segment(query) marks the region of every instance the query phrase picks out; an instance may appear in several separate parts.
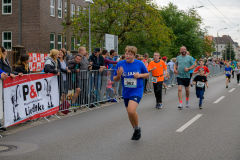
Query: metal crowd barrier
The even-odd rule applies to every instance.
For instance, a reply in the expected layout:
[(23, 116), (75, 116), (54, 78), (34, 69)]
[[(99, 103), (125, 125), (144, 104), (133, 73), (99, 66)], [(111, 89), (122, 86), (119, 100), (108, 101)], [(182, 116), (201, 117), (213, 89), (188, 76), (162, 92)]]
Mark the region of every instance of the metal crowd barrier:
[(225, 66), (223, 65), (209, 65), (208, 68), (210, 72), (209, 76), (215, 76), (223, 73), (225, 69)]
[[(62, 73), (58, 76), (59, 96), (60, 101), (59, 106), (59, 111), (63, 112), (69, 112), (69, 110), (74, 110), (74, 111), (78, 108), (87, 108), (91, 111), (91, 107), (98, 107), (100, 103), (110, 102), (114, 101), (115, 102), (121, 98), (122, 94), (122, 87), (121, 82), (114, 82), (113, 80), (114, 74), (114, 70), (110, 69), (104, 70), (100, 73), (98, 70), (86, 71), (81, 71), (77, 73), (65, 73), (67, 74)], [(210, 76), (214, 76), (223, 73), (225, 66), (215, 65), (208, 66), (210, 72)], [(0, 83), (0, 87), (2, 87), (0, 93), (0, 124), (1, 122), (0, 128), (4, 127), (3, 126), (3, 104), (3, 89), (3, 85), (1, 80)], [(170, 71), (168, 67), (168, 71), (170, 75), (170, 79), (165, 83), (169, 85), (176, 84), (176, 75)], [(153, 85), (151, 81), (152, 75), (151, 72), (147, 82), (147, 90), (153, 92)]]
[[(209, 76), (216, 76), (220, 74), (224, 73), (225, 67), (224, 65), (209, 65), (208, 68), (210, 72)], [(169, 73), (170, 77), (165, 83), (167, 86), (171, 86), (169, 85), (173, 86), (177, 84), (177, 76), (172, 71), (171, 72), (169, 67), (168, 65), (167, 72)], [(149, 79), (150, 81), (148, 82), (151, 82), (151, 78), (149, 75)]]
[(101, 72), (98, 70), (85, 71), (83, 70), (77, 73), (65, 73), (66, 79), (63, 72), (59, 77), (59, 81), (60, 105), (59, 111), (68, 112), (68, 110), (72, 110), (76, 111), (77, 108), (87, 108), (91, 111), (91, 107), (98, 107), (101, 103), (110, 102), (114, 101), (115, 103), (122, 95), (122, 89), (121, 82), (113, 82), (114, 73), (114, 69), (108, 69)]

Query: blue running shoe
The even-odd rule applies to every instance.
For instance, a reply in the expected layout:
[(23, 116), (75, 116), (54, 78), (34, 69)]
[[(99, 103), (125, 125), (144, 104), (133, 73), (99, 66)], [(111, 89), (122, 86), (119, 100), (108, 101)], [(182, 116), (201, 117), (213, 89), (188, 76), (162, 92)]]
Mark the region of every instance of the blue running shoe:
[(119, 102), (115, 99), (116, 98), (112, 99), (111, 103), (112, 102)]

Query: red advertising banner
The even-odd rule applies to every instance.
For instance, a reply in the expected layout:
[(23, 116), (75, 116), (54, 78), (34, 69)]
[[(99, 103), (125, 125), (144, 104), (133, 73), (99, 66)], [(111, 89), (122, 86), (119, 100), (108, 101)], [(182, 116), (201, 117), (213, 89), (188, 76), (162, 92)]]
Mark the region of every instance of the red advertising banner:
[(43, 117), (49, 116), (55, 114), (59, 111), (59, 96), (53, 96), (58, 94), (58, 84), (57, 77), (52, 74), (31, 74), (29, 75), (25, 75), (21, 77), (18, 76), (14, 79), (10, 77), (3, 81), (4, 99), (4, 126), (7, 127), (21, 123), (30, 120)]
[(44, 64), (45, 56), (46, 58), (49, 54), (33, 53), (28, 53), (29, 57), (29, 67), (30, 71), (42, 71), (44, 68)]

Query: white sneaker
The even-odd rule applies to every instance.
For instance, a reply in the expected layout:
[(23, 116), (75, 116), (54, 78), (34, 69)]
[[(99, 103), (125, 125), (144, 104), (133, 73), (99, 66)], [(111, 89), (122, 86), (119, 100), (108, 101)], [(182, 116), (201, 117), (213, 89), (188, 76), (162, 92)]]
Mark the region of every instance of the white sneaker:
[(178, 106), (178, 109), (182, 109), (183, 107), (182, 103), (181, 102)]
[(186, 101), (186, 106), (188, 109), (189, 105), (189, 101)]

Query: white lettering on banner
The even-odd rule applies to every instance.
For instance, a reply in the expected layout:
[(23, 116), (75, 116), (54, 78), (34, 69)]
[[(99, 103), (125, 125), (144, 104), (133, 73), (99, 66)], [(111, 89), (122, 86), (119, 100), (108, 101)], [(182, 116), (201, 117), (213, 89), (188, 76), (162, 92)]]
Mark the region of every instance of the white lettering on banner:
[(36, 74), (32, 75), (24, 75), (22, 78), (18, 77), (16, 78), (19, 83), (8, 85), (6, 85), (10, 83), (11, 79), (7, 81), (4, 85), (4, 126), (6, 127), (20, 123), (21, 123), (30, 119), (33, 119), (51, 115), (57, 113), (59, 109), (59, 96), (52, 96), (54, 95), (58, 95), (58, 85), (57, 76), (45, 74), (39, 74), (42, 76)]

